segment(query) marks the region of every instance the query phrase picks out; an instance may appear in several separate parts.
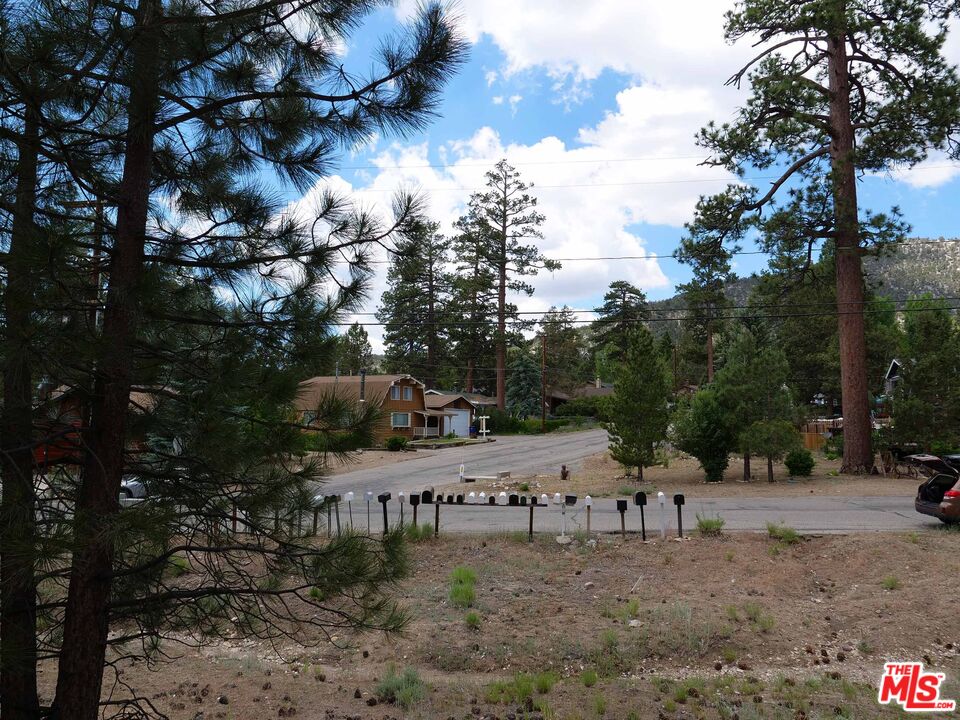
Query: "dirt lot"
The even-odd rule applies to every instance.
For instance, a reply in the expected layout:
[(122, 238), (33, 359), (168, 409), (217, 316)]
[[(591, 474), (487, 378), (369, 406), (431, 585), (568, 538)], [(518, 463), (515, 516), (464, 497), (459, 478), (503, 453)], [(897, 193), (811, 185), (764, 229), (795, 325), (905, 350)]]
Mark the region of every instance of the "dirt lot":
[[(635, 474), (630, 477), (624, 476), (624, 469), (604, 452), (586, 459), (579, 469), (572, 471), (570, 481), (562, 482), (558, 475), (516, 476), (503, 483), (480, 483), (468, 489), (478, 492), (482, 491), (520, 489), (523, 484), (531, 491), (550, 494), (557, 492), (606, 497), (629, 494), (638, 490), (685, 494), (689, 497), (703, 498), (720, 497), (778, 497), (820, 495), (853, 496), (914, 496), (920, 480), (915, 477), (839, 475), (840, 460), (827, 460), (821, 453), (815, 454), (816, 464), (811, 477), (790, 479), (782, 465), (774, 465), (774, 484), (767, 481), (766, 461), (754, 459), (751, 465), (751, 483), (742, 482), (743, 458), (732, 457), (723, 483), (705, 483), (697, 460), (690, 458), (673, 458), (667, 467), (658, 466), (645, 469), (643, 482), (639, 482)], [(454, 485), (445, 487), (462, 491), (464, 486)]]
[[(193, 651), (153, 672), (142, 666), (126, 667), (123, 676), (175, 720), (260, 720), (279, 717), (384, 720), (388, 718), (724, 718), (781, 718), (786, 719), (904, 717), (895, 710), (876, 705), (876, 688), (884, 659), (922, 660), (948, 676), (943, 697), (960, 699), (960, 630), (955, 599), (960, 595), (960, 533), (931, 531), (919, 534), (811, 537), (789, 544), (750, 534), (649, 543), (605, 537), (561, 547), (548, 537), (529, 544), (514, 536), (441, 538), (412, 545), (417, 571), (399, 590), (414, 618), (405, 637), (338, 637), (335, 643), (304, 635), (305, 646), (282, 647), (282, 660), (267, 647), (240, 639)], [(452, 573), (459, 566), (467, 566), (477, 576), (472, 608), (455, 607), (451, 601)], [(405, 708), (376, 696), (391, 667), (408, 674)]]

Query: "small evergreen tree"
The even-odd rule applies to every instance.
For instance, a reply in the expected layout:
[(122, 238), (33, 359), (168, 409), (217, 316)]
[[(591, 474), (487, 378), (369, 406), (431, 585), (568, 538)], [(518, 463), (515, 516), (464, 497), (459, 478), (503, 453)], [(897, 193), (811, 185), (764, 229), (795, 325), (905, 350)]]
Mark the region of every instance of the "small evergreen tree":
[(718, 398), (716, 392), (708, 387), (697, 392), (690, 401), (679, 409), (675, 417), (673, 432), (674, 444), (681, 450), (697, 458), (704, 471), (707, 482), (722, 482), (728, 465), (730, 452), (736, 448), (737, 438), (730, 428), (726, 409)]
[(655, 447), (665, 439), (669, 420), (669, 401), (671, 393), (667, 370), (650, 331), (641, 325), (636, 325), (629, 338), (624, 358), (615, 375), (614, 392), (604, 407), (606, 420), (603, 424), (609, 435), (611, 457), (627, 468), (638, 467), (638, 480), (643, 480), (643, 468), (655, 464)]

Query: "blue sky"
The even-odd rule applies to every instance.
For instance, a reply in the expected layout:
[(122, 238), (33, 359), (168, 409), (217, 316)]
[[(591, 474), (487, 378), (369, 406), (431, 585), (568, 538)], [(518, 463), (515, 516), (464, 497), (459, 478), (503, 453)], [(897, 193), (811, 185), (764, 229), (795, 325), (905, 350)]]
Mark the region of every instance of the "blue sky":
[[(722, 15), (728, 4), (720, 0), (675, 0), (671, 3), (613, 0), (464, 0), (458, 5), (464, 31), (471, 43), (470, 59), (446, 90), (439, 116), (424, 133), (403, 139), (384, 137), (344, 158), (339, 173), (329, 183), (378, 208), (397, 187), (419, 188), (427, 195), (431, 214), (447, 229), (461, 211), (471, 189), (481, 186), (483, 170), (505, 156), (535, 187), (546, 221), (541, 249), (550, 257), (599, 257), (617, 255), (671, 255), (699, 196), (721, 189), (730, 177), (720, 170), (697, 167), (703, 154), (693, 143), (693, 133), (708, 121), (728, 119), (748, 93), (724, 86), (724, 82), (751, 53), (750, 45), (730, 46), (722, 39)], [(609, 282), (623, 278), (643, 288), (651, 299), (669, 297), (689, 273), (669, 257), (657, 260), (565, 262), (563, 270), (534, 278), (535, 296), (517, 300), (523, 310), (540, 310), (565, 303), (574, 308), (595, 307)], [(960, 192), (960, 166), (936, 156), (921, 167), (894, 177), (868, 178), (861, 183), (861, 206), (880, 211), (898, 204), (916, 236), (956, 236), (956, 207)], [(415, 7), (413, 0), (400, 0), (395, 8), (378, 12), (347, 44), (345, 64), (365, 69), (376, 38), (393, 30)], [(742, 275), (763, 270), (763, 256), (738, 256), (735, 270)], [(385, 267), (376, 278), (369, 310), (373, 310), (385, 285)], [(952, 35), (948, 48), (949, 57), (960, 62), (960, 41)], [(369, 327), (375, 348), (379, 350), (379, 330)]]

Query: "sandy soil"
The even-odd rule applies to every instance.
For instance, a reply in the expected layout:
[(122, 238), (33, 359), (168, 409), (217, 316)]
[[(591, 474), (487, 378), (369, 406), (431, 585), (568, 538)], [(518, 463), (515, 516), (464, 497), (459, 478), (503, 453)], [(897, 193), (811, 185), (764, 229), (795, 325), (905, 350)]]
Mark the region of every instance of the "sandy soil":
[[(124, 678), (174, 720), (260, 720), (279, 717), (384, 720), (390, 718), (482, 718), (546, 720), (553, 718), (782, 718), (786, 719), (903, 717), (876, 704), (876, 686), (884, 659), (922, 660), (948, 676), (944, 697), (960, 698), (960, 630), (955, 599), (960, 591), (960, 534), (931, 530), (921, 534), (811, 537), (790, 546), (751, 534), (650, 543), (606, 537), (561, 547), (548, 537), (529, 544), (513, 536), (440, 538), (413, 546), (417, 570), (399, 591), (414, 618), (405, 637), (339, 637), (336, 644), (305, 634), (302, 645), (281, 647), (282, 660), (268, 647), (241, 639), (187, 652), (174, 663), (123, 668)], [(413, 668), (424, 683), (424, 696), (405, 709), (377, 699), (377, 686), (391, 668)], [(476, 571), (475, 628), (466, 624), (467, 609), (453, 607), (448, 597), (451, 571), (462, 564)], [(539, 692), (516, 673), (545, 673)], [(55, 675), (50, 670), (42, 676), (49, 686)]]
[[(667, 494), (680, 493), (699, 498), (724, 497), (780, 497), (818, 495), (851, 496), (914, 496), (920, 480), (915, 477), (839, 475), (840, 461), (827, 459), (817, 453), (815, 469), (810, 477), (790, 479), (783, 465), (774, 466), (774, 483), (767, 482), (766, 462), (754, 459), (751, 465), (751, 483), (742, 482), (743, 459), (732, 457), (723, 483), (705, 483), (698, 461), (691, 458), (673, 458), (667, 467), (659, 466), (645, 469), (642, 483), (635, 476), (624, 476), (624, 469), (604, 452), (585, 459), (579, 469), (572, 471), (570, 481), (561, 481), (558, 475), (514, 476), (509, 482), (479, 483), (469, 490), (480, 491), (519, 489), (521, 485), (542, 493), (568, 492), (583, 496), (589, 494), (594, 497), (612, 497), (636, 491), (663, 491)], [(455, 483), (444, 489), (463, 488)]]

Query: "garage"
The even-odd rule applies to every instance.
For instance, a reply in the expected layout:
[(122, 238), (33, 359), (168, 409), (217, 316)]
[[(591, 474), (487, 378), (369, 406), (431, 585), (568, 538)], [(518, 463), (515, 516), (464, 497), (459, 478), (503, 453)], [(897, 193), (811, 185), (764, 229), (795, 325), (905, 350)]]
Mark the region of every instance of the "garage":
[(457, 437), (469, 437), (469, 431), (471, 410), (451, 408), (446, 408), (445, 411), (448, 415), (446, 419), (446, 428), (448, 433), (451, 432), (455, 433)]

